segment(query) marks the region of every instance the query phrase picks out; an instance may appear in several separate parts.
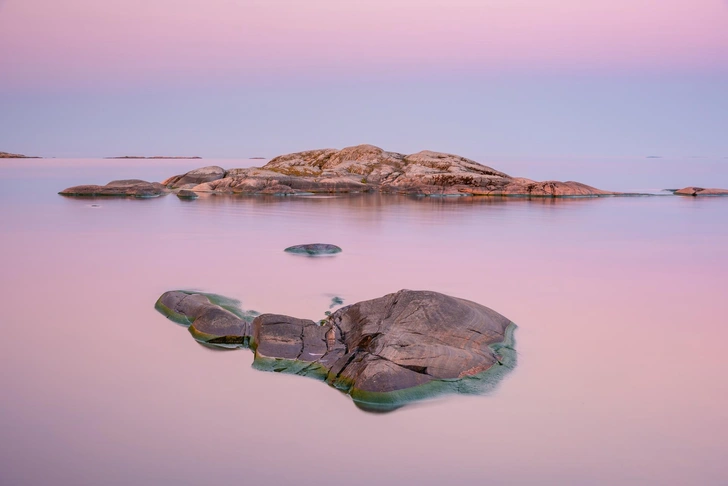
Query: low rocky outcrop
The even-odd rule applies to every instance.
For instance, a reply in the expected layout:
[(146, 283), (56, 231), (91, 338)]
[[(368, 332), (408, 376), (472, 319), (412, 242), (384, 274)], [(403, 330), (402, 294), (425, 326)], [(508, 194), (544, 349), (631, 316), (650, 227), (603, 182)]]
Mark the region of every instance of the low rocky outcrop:
[(219, 167), (206, 167), (167, 179), (163, 184), (170, 188), (186, 188), (201, 192), (245, 194), (277, 194), (373, 192), (420, 195), (530, 196), (538, 197), (601, 196), (618, 194), (575, 182), (546, 181), (540, 182), (514, 177), (461, 156), (429, 151), (424, 151), (409, 155), (386, 151), (371, 145), (360, 145), (339, 150), (333, 149), (312, 150), (276, 157), (262, 167), (224, 170)]
[(286, 248), (284, 251), (290, 253), (307, 255), (311, 256), (324, 255), (328, 255), (340, 253), (342, 249), (336, 245), (319, 243), (312, 244), (297, 245)]
[(690, 196), (728, 196), (728, 189), (709, 188), (693, 187), (691, 186), (675, 191), (675, 195)]
[(255, 354), (253, 366), (257, 369), (298, 374), (317, 378), (351, 396), (359, 407), (372, 411), (389, 411), (416, 400), (444, 393), (479, 393), (491, 389), (507, 371), (515, 366), (513, 335), (514, 325), (509, 319), (480, 304), (430, 291), (403, 290), (383, 297), (343, 307), (319, 322), (282, 315), (244, 313), (207, 294), (182, 291), (166, 292), (157, 302), (156, 308), (171, 319), (189, 326), (193, 336), (202, 343), (230, 347), (249, 347)]
[(82, 196), (86, 197), (107, 196), (131, 196), (139, 198), (147, 198), (160, 196), (169, 193), (169, 189), (160, 183), (143, 181), (144, 180), (131, 179), (133, 180), (121, 180), (113, 181), (103, 186), (93, 185), (83, 185), (71, 187), (58, 193), (65, 196)]

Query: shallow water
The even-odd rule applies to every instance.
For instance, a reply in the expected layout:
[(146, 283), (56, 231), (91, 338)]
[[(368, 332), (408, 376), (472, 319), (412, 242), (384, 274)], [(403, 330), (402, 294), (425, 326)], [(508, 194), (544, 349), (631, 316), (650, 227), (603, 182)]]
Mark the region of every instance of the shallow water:
[[(728, 198), (645, 197), (555, 200), (357, 196), (302, 198), (206, 196), (191, 202), (172, 197), (147, 200), (62, 198), (55, 193), (68, 186), (128, 177), (158, 180), (211, 161), (56, 160), (0, 161), (2, 338), (0, 342), (0, 484), (199, 484), (231, 482), (278, 484), (499, 484), (727, 484), (728, 408), (727, 354)], [(489, 396), (452, 396), (378, 416), (357, 410), (348, 398), (314, 379), (251, 370), (250, 351), (214, 351), (196, 344), (185, 329), (161, 317), (152, 306), (162, 292), (176, 288), (198, 289), (240, 299), (244, 308), (319, 319), (337, 295), (347, 304), (406, 288), (434, 290), (485, 304), (517, 322), (518, 365)], [(608, 163), (596, 160), (588, 166), (571, 162), (490, 164), (513, 175), (580, 180), (606, 189), (629, 190), (696, 185), (728, 187), (728, 170), (714, 160), (680, 165), (651, 160)], [(287, 246), (312, 242), (335, 243), (345, 250), (332, 258), (307, 258), (282, 252)], [(261, 161), (212, 161), (228, 167), (250, 165)], [(618, 175), (631, 169), (629, 182)]]

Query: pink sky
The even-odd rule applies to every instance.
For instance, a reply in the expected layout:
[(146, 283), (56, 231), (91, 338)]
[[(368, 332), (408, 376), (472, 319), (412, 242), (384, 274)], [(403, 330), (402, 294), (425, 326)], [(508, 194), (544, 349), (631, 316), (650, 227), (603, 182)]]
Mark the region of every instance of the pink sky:
[(446, 77), (448, 69), (473, 73), (488, 73), (511, 70), (620, 72), (625, 71), (716, 72), (728, 69), (728, 3), (724, 0), (354, 0), (195, 0), (0, 0), (0, 65), (5, 67), (0, 75), (0, 87), (35, 85), (47, 86), (104, 83), (109, 79), (144, 84), (171, 78), (245, 77), (258, 74), (301, 75), (315, 78), (335, 74), (350, 76), (429, 72)]

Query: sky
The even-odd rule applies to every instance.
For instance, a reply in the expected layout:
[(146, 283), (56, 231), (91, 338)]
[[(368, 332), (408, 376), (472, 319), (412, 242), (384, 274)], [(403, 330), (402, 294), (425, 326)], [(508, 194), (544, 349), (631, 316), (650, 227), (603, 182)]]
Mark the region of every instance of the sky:
[(209, 157), (272, 156), (289, 151), (369, 143), (404, 152), (432, 149), (469, 155), (562, 156), (728, 156), (728, 0), (103, 0), (0, 0), (0, 150), (46, 156), (87, 157), (128, 154), (199, 155)]

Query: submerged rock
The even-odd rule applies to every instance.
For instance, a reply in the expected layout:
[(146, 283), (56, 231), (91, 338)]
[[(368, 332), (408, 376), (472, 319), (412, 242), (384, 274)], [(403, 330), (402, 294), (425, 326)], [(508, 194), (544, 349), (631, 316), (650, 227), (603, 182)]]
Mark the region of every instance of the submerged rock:
[(309, 244), (297, 245), (289, 247), (284, 250), (286, 252), (298, 254), (302, 254), (314, 256), (319, 255), (328, 255), (340, 253), (342, 249), (336, 245), (319, 243)]
[(728, 196), (728, 189), (709, 188), (693, 187), (691, 186), (675, 191), (675, 195), (692, 196)]
[(181, 199), (195, 199), (199, 197), (198, 194), (193, 191), (184, 189), (177, 191), (177, 197)]
[(69, 196), (82, 196), (86, 197), (103, 196), (130, 196), (142, 198), (156, 197), (170, 192), (164, 185), (156, 182), (149, 182), (142, 180), (132, 179), (130, 180), (119, 180), (113, 181), (103, 186), (93, 185), (83, 185), (71, 187), (59, 192), (60, 195)]
[(255, 354), (253, 366), (257, 369), (298, 374), (317, 378), (351, 396), (358, 407), (371, 411), (391, 411), (415, 400), (445, 393), (480, 393), (490, 390), (516, 363), (513, 338), (515, 324), (493, 310), (473, 302), (430, 291), (402, 290), (377, 299), (361, 302), (339, 309), (320, 324), (310, 320), (275, 314), (262, 314), (251, 320), (216, 303), (210, 295), (180, 291), (166, 292), (158, 301), (155, 308), (175, 321), (190, 325), (190, 332), (202, 343), (229, 346), (249, 347)]

